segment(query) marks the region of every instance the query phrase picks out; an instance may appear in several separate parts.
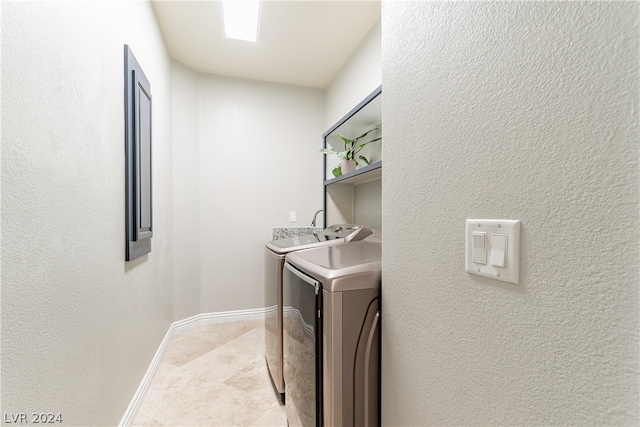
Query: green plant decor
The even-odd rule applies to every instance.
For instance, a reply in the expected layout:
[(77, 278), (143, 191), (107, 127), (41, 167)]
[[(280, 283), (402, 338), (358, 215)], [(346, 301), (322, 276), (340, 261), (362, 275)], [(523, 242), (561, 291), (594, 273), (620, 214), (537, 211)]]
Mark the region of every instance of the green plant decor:
[[(360, 161), (364, 162), (366, 165), (370, 164), (369, 160), (358, 153), (367, 145), (373, 142), (380, 141), (382, 137), (375, 138), (366, 142), (358, 143), (358, 142), (372, 132), (379, 130), (379, 128), (374, 128), (367, 131), (361, 135), (353, 139), (352, 139), (340, 134), (337, 135), (344, 143), (344, 150), (339, 151), (334, 148), (325, 148), (320, 150), (321, 153), (326, 154), (334, 154), (342, 160), (351, 160), (355, 161), (357, 167)], [(332, 170), (333, 175), (337, 177), (342, 175), (341, 164), (340, 164)]]

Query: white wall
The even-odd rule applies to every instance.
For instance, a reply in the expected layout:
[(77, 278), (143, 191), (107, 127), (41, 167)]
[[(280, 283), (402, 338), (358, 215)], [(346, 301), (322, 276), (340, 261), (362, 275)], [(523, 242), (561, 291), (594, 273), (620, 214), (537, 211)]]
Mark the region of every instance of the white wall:
[(200, 159), (199, 148), (200, 144), (199, 121), (199, 76), (191, 69), (173, 60), (171, 69), (172, 95), (171, 111), (172, 133), (173, 222), (173, 293), (174, 319), (184, 319), (200, 313), (200, 272), (202, 260), (200, 252), (201, 233), (200, 226)]
[(373, 229), (378, 230), (382, 229), (382, 202), (381, 198), (382, 194), (382, 180), (375, 180), (358, 185), (354, 187), (353, 222), (357, 224), (363, 224)]
[[(639, 420), (638, 271), (638, 141), (639, 3), (618, 2), (387, 2), (383, 4), (384, 165), (383, 200), (384, 246), (382, 406), (383, 425), (637, 425)], [(512, 285), (474, 276), (464, 272), (464, 230), (466, 218), (501, 218), (522, 220), (521, 285)]]
[(382, 80), (381, 73), (381, 60), (382, 56), (381, 49), (381, 23), (379, 19), (372, 27), (344, 66), (325, 91), (324, 108), (324, 126), (323, 133), (332, 126), (378, 87), (380, 86)]
[[(271, 227), (310, 226), (314, 212), (322, 207), (322, 155), (317, 151), (322, 147), (323, 90), (221, 77), (197, 72), (177, 62), (172, 62), (174, 233), (174, 318), (179, 319), (200, 313), (262, 308), (264, 304), (263, 281), (264, 243), (271, 239)], [(297, 221), (289, 222), (290, 211), (297, 212)]]
[[(322, 145), (322, 118), (323, 94), (321, 90), (227, 78), (201, 74), (199, 78), (199, 138), (200, 202), (201, 312), (213, 312), (264, 307), (264, 243), (271, 239), (271, 228), (275, 226), (309, 226), (316, 210), (322, 208), (322, 156), (318, 151)], [(297, 212), (297, 222), (289, 222), (289, 211)]]
[[(2, 413), (61, 412), (65, 425), (117, 425), (172, 320), (172, 189), (169, 61), (149, 3), (136, 1), (2, 2)], [(151, 82), (154, 114), (153, 130), (154, 234), (151, 253), (142, 259), (125, 264), (124, 75), (123, 68), (124, 44), (129, 44)]]

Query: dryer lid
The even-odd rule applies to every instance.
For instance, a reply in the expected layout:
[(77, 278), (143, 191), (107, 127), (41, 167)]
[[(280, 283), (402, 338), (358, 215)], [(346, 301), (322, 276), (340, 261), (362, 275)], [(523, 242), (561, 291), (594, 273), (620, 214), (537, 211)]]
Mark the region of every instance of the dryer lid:
[(323, 290), (330, 292), (336, 292), (361, 289), (380, 288), (382, 266), (381, 255), (381, 244), (365, 240), (340, 245), (310, 249), (287, 254), (286, 261), (323, 284)]

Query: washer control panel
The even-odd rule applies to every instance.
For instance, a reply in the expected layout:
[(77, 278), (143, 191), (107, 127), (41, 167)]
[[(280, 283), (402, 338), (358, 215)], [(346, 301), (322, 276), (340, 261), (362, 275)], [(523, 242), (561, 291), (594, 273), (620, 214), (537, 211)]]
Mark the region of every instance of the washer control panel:
[(345, 242), (362, 240), (368, 236), (372, 234), (372, 230), (366, 226), (353, 224), (336, 224), (328, 227), (321, 233), (328, 237), (336, 239), (341, 238), (345, 239)]

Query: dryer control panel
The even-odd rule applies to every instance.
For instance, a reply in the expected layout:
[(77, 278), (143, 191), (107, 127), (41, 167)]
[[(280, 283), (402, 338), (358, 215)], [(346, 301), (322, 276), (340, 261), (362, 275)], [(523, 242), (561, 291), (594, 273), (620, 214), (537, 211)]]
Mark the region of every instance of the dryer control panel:
[(362, 240), (372, 234), (372, 230), (366, 226), (353, 224), (336, 224), (328, 227), (321, 233), (331, 239), (343, 238), (345, 242)]

